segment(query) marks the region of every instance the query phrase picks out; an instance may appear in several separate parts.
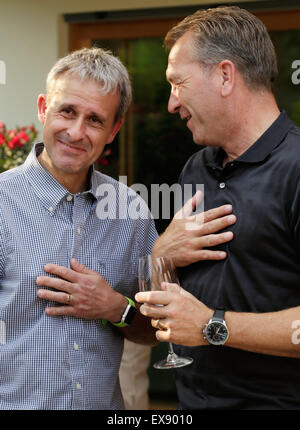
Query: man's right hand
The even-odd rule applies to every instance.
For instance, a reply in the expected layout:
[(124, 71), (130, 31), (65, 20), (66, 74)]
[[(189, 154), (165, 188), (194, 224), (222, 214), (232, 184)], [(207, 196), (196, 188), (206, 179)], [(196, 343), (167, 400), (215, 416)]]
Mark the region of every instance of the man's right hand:
[(232, 205), (224, 205), (196, 215), (191, 215), (202, 199), (202, 193), (198, 191), (175, 215), (167, 229), (156, 241), (153, 248), (152, 253), (153, 257), (166, 256), (173, 258), (175, 265), (178, 267), (186, 266), (201, 260), (221, 260), (227, 257), (227, 252), (207, 249), (227, 242), (233, 239), (233, 233), (229, 231), (221, 233), (217, 233), (236, 222), (236, 216), (232, 214)]

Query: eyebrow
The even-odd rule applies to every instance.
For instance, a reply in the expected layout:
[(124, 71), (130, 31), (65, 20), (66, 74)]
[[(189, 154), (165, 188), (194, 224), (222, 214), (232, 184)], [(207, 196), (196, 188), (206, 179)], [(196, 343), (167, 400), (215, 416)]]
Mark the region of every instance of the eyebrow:
[[(89, 116), (96, 117), (99, 121), (100, 123), (105, 124), (105, 123), (107, 120), (108, 119), (103, 116), (104, 115), (100, 115), (100, 114), (93, 111), (89, 111), (88, 114)], [(58, 106), (58, 110), (60, 110), (66, 108), (70, 109), (76, 112), (76, 105), (66, 103), (62, 103), (62, 104)]]
[(168, 72), (168, 68), (167, 67), (166, 74), (166, 80), (169, 82), (173, 82), (179, 79), (179, 75), (171, 71)]

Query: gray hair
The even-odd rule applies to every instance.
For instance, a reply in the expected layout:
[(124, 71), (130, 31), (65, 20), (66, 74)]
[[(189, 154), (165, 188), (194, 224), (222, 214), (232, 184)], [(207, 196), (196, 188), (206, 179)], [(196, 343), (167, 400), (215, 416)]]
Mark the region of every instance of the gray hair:
[(93, 48), (85, 48), (73, 52), (65, 57), (59, 59), (50, 71), (47, 77), (47, 93), (50, 97), (55, 83), (62, 75), (69, 75), (73, 74), (77, 76), (82, 80), (92, 79), (101, 84), (103, 93), (106, 94), (110, 92), (119, 92), (120, 96), (120, 100), (119, 107), (116, 114), (115, 122), (124, 117), (130, 105), (132, 97), (132, 92), (130, 78), (127, 70), (120, 60), (111, 53), (110, 51), (95, 47)]
[(194, 48), (194, 59), (199, 62), (208, 67), (213, 64), (217, 64), (226, 59), (232, 61), (240, 72), (249, 88), (266, 88), (271, 91), (275, 79), (278, 73), (276, 53), (272, 42), (265, 26), (259, 19), (249, 12), (236, 6), (227, 6), (200, 10), (187, 17), (169, 31), (165, 38), (165, 46), (169, 51), (180, 37), (189, 31), (193, 36)]

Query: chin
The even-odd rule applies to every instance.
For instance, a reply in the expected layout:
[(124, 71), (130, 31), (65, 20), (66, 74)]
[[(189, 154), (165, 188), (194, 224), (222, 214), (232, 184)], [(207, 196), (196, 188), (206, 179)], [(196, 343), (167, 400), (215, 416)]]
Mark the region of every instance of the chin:
[(203, 146), (215, 147), (219, 147), (220, 145), (219, 143), (213, 140), (210, 140), (206, 138), (203, 136), (197, 136), (193, 135), (193, 140), (196, 145)]
[(202, 138), (204, 137), (200, 138), (198, 135), (198, 137), (194, 135), (193, 136), (193, 140), (196, 145), (201, 145), (201, 146), (205, 145), (206, 147), (207, 143), (204, 141), (206, 140)]

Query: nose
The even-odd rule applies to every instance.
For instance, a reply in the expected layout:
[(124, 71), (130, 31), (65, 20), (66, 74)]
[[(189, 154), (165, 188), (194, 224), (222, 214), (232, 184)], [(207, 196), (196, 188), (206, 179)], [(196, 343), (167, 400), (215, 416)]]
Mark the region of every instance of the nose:
[(70, 139), (70, 140), (74, 142), (82, 140), (84, 136), (84, 127), (85, 127), (83, 118), (78, 117), (72, 121), (71, 122), (69, 125), (67, 132)]
[(177, 96), (172, 89), (171, 91), (168, 104), (168, 110), (170, 113), (174, 113), (178, 112), (180, 108), (180, 104), (179, 100)]

